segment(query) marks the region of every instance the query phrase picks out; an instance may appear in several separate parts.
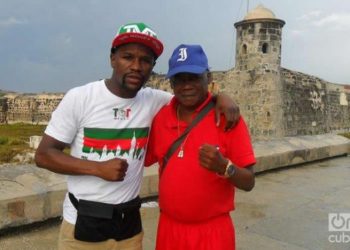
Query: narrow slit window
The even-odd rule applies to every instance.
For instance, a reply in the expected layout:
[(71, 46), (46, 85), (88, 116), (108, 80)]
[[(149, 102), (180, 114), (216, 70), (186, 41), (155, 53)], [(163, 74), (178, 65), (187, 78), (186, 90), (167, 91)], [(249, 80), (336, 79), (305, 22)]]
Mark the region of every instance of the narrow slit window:
[(268, 44), (266, 43), (265, 42), (262, 46), (262, 51), (264, 54), (268, 53)]
[(245, 43), (242, 47), (242, 53), (245, 54), (247, 53), (247, 46)]

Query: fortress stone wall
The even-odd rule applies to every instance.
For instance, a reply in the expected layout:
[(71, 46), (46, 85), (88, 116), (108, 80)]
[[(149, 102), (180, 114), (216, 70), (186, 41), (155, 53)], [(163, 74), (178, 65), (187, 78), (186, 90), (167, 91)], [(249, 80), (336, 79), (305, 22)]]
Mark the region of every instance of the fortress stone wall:
[(284, 110), (283, 118), (285, 131), (286, 135), (313, 134), (320, 134), (335, 131), (349, 130), (350, 126), (350, 108), (349, 104), (350, 96), (350, 85), (341, 85), (327, 82), (319, 78), (301, 73), (291, 71), (286, 69), (282, 69), (283, 99)]
[(29, 94), (24, 95), (12, 93), (11, 94), (7, 94), (0, 98), (0, 123), (16, 123), (20, 122), (38, 124), (46, 124), (50, 118), (51, 114), (57, 106), (65, 94), (49, 94), (27, 95)]
[[(214, 81), (209, 87), (212, 92), (224, 91), (232, 96), (239, 105), (242, 113), (249, 127), (254, 140), (261, 140), (288, 136), (322, 134), (331, 132), (350, 131), (350, 85), (346, 85), (331, 83), (314, 76), (286, 69), (281, 67), (282, 31), (285, 21), (276, 18), (272, 11), (260, 5), (247, 14), (243, 20), (234, 24), (237, 31), (236, 44), (236, 66), (229, 71), (213, 72)], [(46, 123), (49, 119), (51, 113), (62, 98), (63, 94), (20, 95), (10, 94), (0, 98), (0, 123), (28, 122), (33, 123)], [(149, 86), (171, 92), (170, 83), (161, 75), (153, 74), (147, 86)]]

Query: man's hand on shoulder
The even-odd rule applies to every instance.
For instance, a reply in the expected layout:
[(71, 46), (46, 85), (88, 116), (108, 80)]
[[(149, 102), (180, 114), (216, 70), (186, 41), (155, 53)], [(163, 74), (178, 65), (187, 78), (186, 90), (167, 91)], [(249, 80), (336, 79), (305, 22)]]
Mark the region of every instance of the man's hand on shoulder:
[(227, 131), (231, 129), (236, 126), (239, 120), (240, 115), (240, 111), (239, 107), (233, 99), (228, 95), (224, 93), (219, 93), (218, 95), (213, 98), (216, 102), (215, 110), (216, 116), (216, 123), (218, 127), (220, 124), (220, 116), (223, 114), (225, 117), (226, 122), (224, 130)]

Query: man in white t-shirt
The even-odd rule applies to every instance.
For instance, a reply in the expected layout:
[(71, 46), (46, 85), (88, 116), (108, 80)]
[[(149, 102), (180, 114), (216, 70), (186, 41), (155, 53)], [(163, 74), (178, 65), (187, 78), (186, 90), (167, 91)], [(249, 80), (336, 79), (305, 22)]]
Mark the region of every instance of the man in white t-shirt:
[[(150, 126), (153, 118), (160, 108), (170, 101), (172, 94), (162, 91), (143, 87), (149, 78), (157, 59), (163, 51), (163, 45), (153, 30), (143, 23), (131, 23), (121, 27), (112, 43), (110, 62), (113, 72), (111, 78), (93, 82), (69, 90), (53, 113), (42, 140), (37, 150), (35, 157), (36, 164), (51, 171), (67, 175), (68, 192), (63, 205), (63, 220), (59, 237), (59, 249), (142, 249), (142, 238), (143, 234), (139, 209), (141, 203), (138, 196), (143, 172), (143, 164)], [(225, 108), (225, 116), (234, 124), (240, 112), (228, 112), (238, 108), (224, 96), (224, 101), (217, 101), (218, 109)], [(63, 152), (66, 147), (70, 147), (70, 155)]]

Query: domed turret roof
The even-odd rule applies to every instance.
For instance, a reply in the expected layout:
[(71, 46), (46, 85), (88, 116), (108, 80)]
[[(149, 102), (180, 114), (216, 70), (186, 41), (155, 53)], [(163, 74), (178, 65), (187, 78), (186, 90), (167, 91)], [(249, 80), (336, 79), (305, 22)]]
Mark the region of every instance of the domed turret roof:
[(261, 4), (249, 12), (247, 14), (244, 18), (244, 20), (262, 19), (276, 19), (276, 17), (274, 13), (270, 10), (266, 8), (262, 5)]

